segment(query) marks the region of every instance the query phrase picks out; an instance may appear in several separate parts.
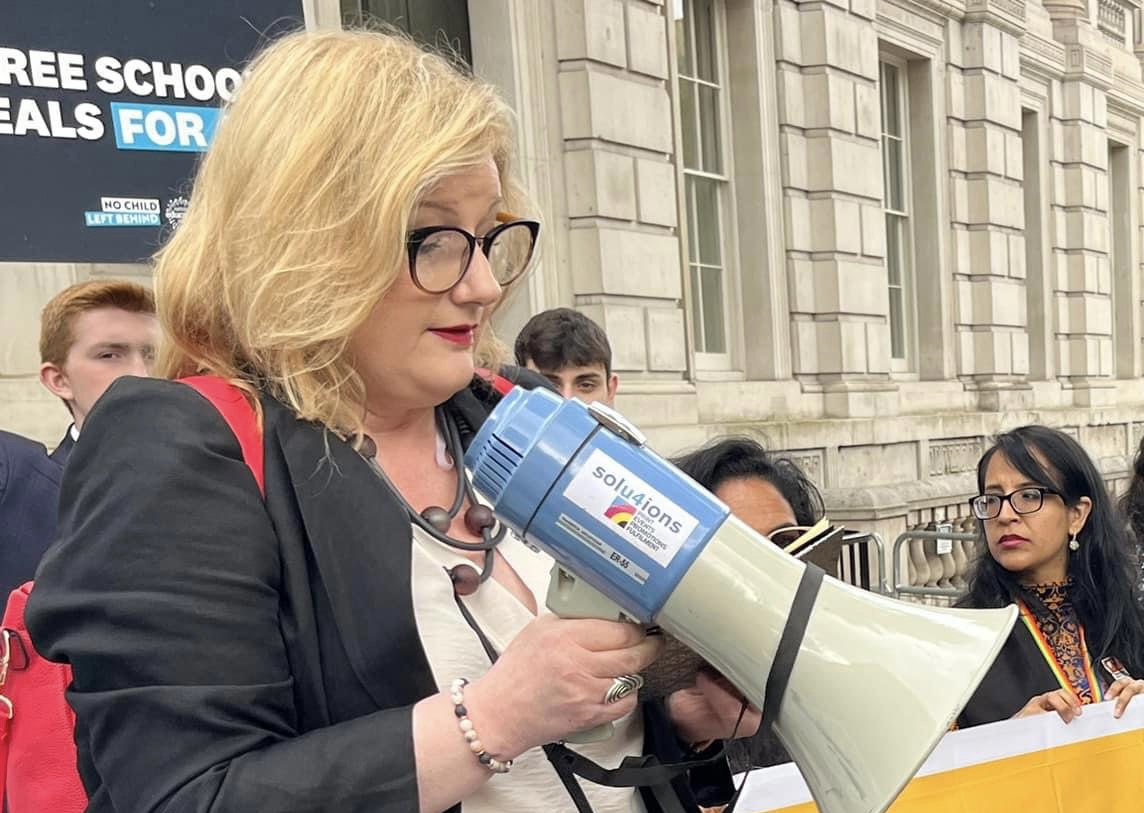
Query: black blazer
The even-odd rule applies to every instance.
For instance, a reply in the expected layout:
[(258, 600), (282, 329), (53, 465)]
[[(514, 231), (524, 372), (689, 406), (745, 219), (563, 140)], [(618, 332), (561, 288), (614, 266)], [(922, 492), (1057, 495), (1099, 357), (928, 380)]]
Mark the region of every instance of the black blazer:
[(44, 445), (12, 433), (0, 431), (0, 600), (6, 601), (9, 592), (34, 576), (37, 565), (55, 537), (57, 513), (57, 503), (62, 467), (49, 457)]
[[(417, 810), (418, 799), (412, 739), (412, 705), (436, 690), (414, 620), (410, 583), (411, 533), (406, 511), (350, 446), (269, 398), (263, 398), (266, 498), (262, 499), (232, 433), (214, 407), (189, 387), (169, 381), (122, 378), (99, 400), (69, 461), (62, 484), (59, 542), (44, 559), (26, 614), (34, 645), (50, 659), (70, 663), (75, 675), (68, 697), (76, 713), (80, 772), (91, 799), (89, 813), (236, 811), (373, 813)], [(476, 382), (447, 404), (471, 437), (496, 397)]]
[[(1040, 651), (1032, 635), (1019, 618), (999, 655), (958, 719), (959, 727), (964, 728), (1009, 719), (1026, 705), (1032, 697), (1062, 688)], [(1109, 685), (1113, 679), (1100, 663), (1093, 665), (1097, 678)]]
[(70, 426), (57, 447), (50, 453), (50, 458), (58, 464), (61, 468), (65, 466), (76, 443), (72, 435), (72, 427)]

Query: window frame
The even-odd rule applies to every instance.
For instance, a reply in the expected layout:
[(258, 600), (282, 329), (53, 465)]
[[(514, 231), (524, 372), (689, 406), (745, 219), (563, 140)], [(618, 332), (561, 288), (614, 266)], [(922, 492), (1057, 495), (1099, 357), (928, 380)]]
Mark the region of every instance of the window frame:
[[(887, 326), (890, 332), (889, 366), (894, 376), (909, 377), (917, 371), (917, 319), (915, 237), (914, 229), (916, 217), (913, 198), (914, 179), (911, 157), (912, 145), (910, 135), (910, 80), (908, 60), (883, 51), (879, 52), (879, 75), (878, 84), (880, 111), (879, 153), (882, 161), (883, 183), (882, 208), (885, 220), (886, 238), (885, 266), (887, 275)], [(890, 293), (894, 285), (890, 280), (890, 240), (889, 217), (898, 218), (903, 224), (899, 254), (902, 265), (897, 286), (902, 299), (902, 347), (904, 356), (894, 356), (894, 321)], [(904, 209), (889, 208), (888, 167), (886, 153), (886, 138), (896, 138), (899, 142), (901, 190)], [(885, 66), (893, 68), (897, 75), (897, 103), (900, 135), (887, 134), (885, 125), (886, 91)]]
[[(673, 35), (671, 59), (674, 88), (673, 100), (681, 129), (677, 145), (677, 180), (682, 227), (680, 231), (682, 264), (684, 271), (685, 301), (689, 310), (688, 333), (697, 378), (706, 372), (720, 378), (735, 372), (742, 356), (741, 303), (739, 276), (737, 220), (731, 117), (729, 112), (730, 88), (730, 71), (726, 32), (726, 8), (722, 0), (710, 0), (714, 46), (712, 53), (716, 75), (715, 82), (679, 71), (679, 44)], [(698, 93), (699, 86), (717, 88), (718, 159), (721, 169), (718, 173), (687, 167), (682, 128), (689, 124), (683, 117), (682, 93)], [(716, 182), (719, 225), (720, 267), (690, 260), (692, 252), (698, 257), (698, 246), (693, 244), (692, 231), (698, 227), (691, 217), (694, 189), (691, 178)], [(722, 353), (700, 350), (697, 338), (703, 318), (701, 295), (691, 283), (694, 268), (717, 268), (721, 270), (723, 320), (725, 349)], [(673, 28), (678, 25), (676, 14), (682, 11), (689, 40), (687, 46), (694, 60), (694, 15), (686, 14), (694, 9), (694, 0), (672, 0), (672, 15), (668, 22)], [(694, 104), (695, 115), (690, 123), (696, 127), (697, 150), (703, 153), (700, 106)]]
[(1054, 254), (1050, 236), (1053, 213), (1050, 198), (1054, 167), (1051, 161), (1049, 102), (1049, 88), (1037, 86), (1036, 92), (1023, 88), (1021, 99), (1022, 194), (1025, 216), (1022, 237), (1025, 243), (1025, 260), (1024, 271), (1026, 314), (1025, 328), (1028, 346), (1028, 370), (1026, 376), (1029, 381), (1054, 381), (1058, 375), (1059, 365), (1057, 343), (1058, 337), (1056, 296), (1052, 262)]
[[(1139, 262), (1136, 242), (1137, 218), (1133, 197), (1137, 190), (1134, 180), (1139, 170), (1139, 149), (1135, 133), (1124, 132), (1110, 125), (1107, 129), (1107, 253), (1109, 276), (1111, 363), (1110, 375), (1112, 379), (1129, 380), (1139, 377), (1141, 368), (1139, 300), (1140, 296)], [(1112, 164), (1122, 162), (1126, 166), (1115, 173)], [(1122, 233), (1116, 222), (1120, 218), (1127, 226)]]

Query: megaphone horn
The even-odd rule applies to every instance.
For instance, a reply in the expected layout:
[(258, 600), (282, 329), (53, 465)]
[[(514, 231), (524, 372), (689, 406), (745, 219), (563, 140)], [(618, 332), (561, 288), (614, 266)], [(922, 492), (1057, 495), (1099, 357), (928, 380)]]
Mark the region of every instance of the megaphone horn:
[[(827, 577), (818, 590), (773, 723), (774, 731), (801, 771), (821, 813), (882, 813), (890, 806), (964, 708), (1006, 640), (1017, 616), (1013, 608), (983, 611), (922, 607), (871, 593)], [(759, 545), (759, 535), (736, 518), (730, 516), (656, 616), (659, 624), (720, 671), (766, 714), (771, 710), (766, 683), (780, 665), (774, 658), (808, 566), (768, 544)]]
[(471, 444), (465, 459), (474, 483), (502, 521), (530, 543), (547, 551), (557, 562), (547, 600), (548, 608), (566, 617), (625, 618), (643, 624), (657, 624), (722, 673), (772, 721), (775, 732), (794, 759), (822, 813), (884, 813), (960, 713), (1002, 647), (1016, 619), (1016, 608), (982, 611), (927, 608), (886, 598), (822, 576), (822, 572), (787, 554), (732, 515), (724, 504), (644, 446), (642, 435), (616, 413), (598, 404), (563, 401), (548, 392), (514, 390), (497, 406)]

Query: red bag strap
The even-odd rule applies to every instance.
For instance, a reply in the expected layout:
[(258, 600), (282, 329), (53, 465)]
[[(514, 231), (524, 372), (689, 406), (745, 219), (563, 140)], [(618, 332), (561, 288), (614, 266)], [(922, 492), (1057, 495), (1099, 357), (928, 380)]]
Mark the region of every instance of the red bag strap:
[[(33, 582), (27, 582), (11, 592), (4, 610), (0, 643), (0, 696), (6, 692), (6, 686), (12, 653), (11, 648), (12, 633), (18, 635), (24, 633), (24, 610)], [(6, 799), (6, 791), (9, 753), (11, 741), (11, 727), (14, 710), (10, 701), (5, 697), (0, 703), (0, 801)]]
[(183, 383), (193, 388), (214, 405), (237, 438), (245, 461), (255, 479), (261, 494), (265, 498), (264, 465), (264, 453), (261, 428), (256, 413), (245, 392), (234, 384), (219, 376), (202, 375), (178, 379)]
[(3, 714), (4, 719), (0, 725), (0, 799), (7, 799), (7, 779), (9, 755), (11, 738), (11, 712), (5, 703)]

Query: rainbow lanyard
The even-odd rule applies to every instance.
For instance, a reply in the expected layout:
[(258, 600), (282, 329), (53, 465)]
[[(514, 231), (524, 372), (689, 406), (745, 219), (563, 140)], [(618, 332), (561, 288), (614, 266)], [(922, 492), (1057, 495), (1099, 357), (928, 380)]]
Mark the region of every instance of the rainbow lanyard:
[[(1058, 659), (1029, 608), (1024, 602), (1019, 600), (1018, 602), (1022, 619), (1037, 645), (1043, 657), (1061, 686), (1080, 698), (1082, 694), (1072, 684), (1066, 675)], [(1078, 623), (1081, 651), (1086, 677), (1095, 704), (1104, 700), (1102, 690), (1090, 660), (1083, 627)]]

